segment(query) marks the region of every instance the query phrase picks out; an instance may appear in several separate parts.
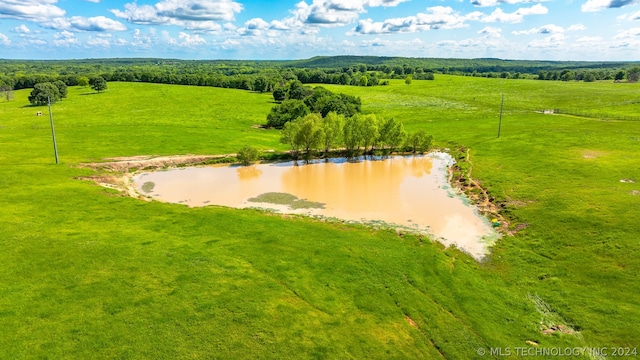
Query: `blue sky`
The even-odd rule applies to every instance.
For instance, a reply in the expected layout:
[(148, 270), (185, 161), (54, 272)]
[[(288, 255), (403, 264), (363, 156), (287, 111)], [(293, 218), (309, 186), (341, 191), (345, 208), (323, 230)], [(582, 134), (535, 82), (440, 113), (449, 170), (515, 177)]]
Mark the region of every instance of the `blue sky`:
[(640, 61), (640, 0), (473, 0), (451, 1), (417, 0), (313, 0), (295, 1), (209, 0), (0, 0), (0, 59), (55, 59), (121, 57), (152, 57), (192, 59), (298, 59), (321, 55), (359, 55), (468, 58), (491, 57), (506, 59), (553, 60)]

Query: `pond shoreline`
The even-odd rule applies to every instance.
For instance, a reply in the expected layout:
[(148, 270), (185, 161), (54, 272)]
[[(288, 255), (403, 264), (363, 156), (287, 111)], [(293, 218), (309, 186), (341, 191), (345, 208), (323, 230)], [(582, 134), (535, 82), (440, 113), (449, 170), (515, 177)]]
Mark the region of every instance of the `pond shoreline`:
[[(142, 156), (107, 159), (112, 161), (80, 164), (79, 166), (93, 169), (99, 173), (98, 175), (80, 178), (84, 180), (90, 180), (102, 186), (119, 191), (123, 195), (149, 201), (155, 200), (150, 196), (145, 195), (137, 189), (133, 181), (133, 177), (143, 172), (158, 170), (167, 170), (188, 167), (197, 167), (218, 164), (236, 165), (229, 160), (234, 158), (234, 154), (224, 154), (222, 155), (199, 155), (155, 156)], [(504, 208), (504, 204), (496, 203), (495, 199), (475, 180), (471, 176), (473, 166), (470, 160), (469, 149), (462, 147), (452, 149), (433, 150), (446, 153), (454, 159), (453, 163), (448, 166), (448, 184), (460, 194), (464, 194), (477, 209), (479, 214), (490, 219), (497, 219), (500, 225), (494, 229), (500, 235), (513, 235), (505, 218), (500, 215), (500, 211)], [(260, 161), (259, 164), (283, 163), (291, 160), (272, 161)], [(287, 154), (271, 153), (273, 155), (283, 157)], [(397, 156), (409, 156), (414, 154), (393, 154)], [(395, 231), (400, 235), (408, 231), (399, 230)], [(320, 158), (312, 161), (313, 163), (324, 160)], [(291, 214), (281, 214), (286, 217)], [(375, 159), (382, 160), (382, 156)]]

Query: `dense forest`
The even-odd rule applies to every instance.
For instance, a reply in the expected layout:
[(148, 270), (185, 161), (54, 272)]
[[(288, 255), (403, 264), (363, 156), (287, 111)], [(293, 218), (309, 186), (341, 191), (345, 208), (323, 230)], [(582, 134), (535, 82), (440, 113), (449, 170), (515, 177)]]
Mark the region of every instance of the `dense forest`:
[(278, 61), (198, 60), (152, 59), (137, 58), (127, 59), (95, 59), (42, 61), (26, 60), (0, 60), (0, 87), (15, 90), (34, 87), (38, 83), (61, 81), (68, 86), (78, 85), (82, 78), (102, 77), (108, 82), (115, 81), (142, 82), (235, 88), (269, 93), (292, 80), (297, 80), (303, 83), (336, 84), (362, 86), (386, 85), (389, 79), (402, 79), (429, 80), (440, 74), (508, 78), (524, 78), (544, 80), (575, 81), (622, 80), (638, 72), (639, 62), (571, 62), (486, 59), (453, 59), (352, 56), (334, 56), (330, 57), (316, 57), (304, 60)]

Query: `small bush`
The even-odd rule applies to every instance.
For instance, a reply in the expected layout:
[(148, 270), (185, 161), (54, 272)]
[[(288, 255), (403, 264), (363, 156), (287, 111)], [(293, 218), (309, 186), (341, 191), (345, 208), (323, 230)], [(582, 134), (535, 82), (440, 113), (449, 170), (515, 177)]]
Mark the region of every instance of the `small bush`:
[(237, 159), (239, 160), (241, 164), (245, 165), (249, 165), (253, 162), (257, 161), (259, 158), (259, 154), (260, 154), (259, 150), (253, 147), (247, 145), (242, 148), (242, 149), (238, 151), (237, 155)]

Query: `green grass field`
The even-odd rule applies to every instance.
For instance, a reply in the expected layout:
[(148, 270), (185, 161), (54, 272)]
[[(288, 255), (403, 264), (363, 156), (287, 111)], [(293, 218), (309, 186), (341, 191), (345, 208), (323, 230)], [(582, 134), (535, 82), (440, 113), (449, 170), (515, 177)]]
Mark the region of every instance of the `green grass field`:
[[(487, 261), (480, 263), (454, 249), (447, 249), (426, 239), (362, 227), (218, 207), (194, 208), (132, 199), (78, 178), (96, 173), (76, 164), (115, 156), (232, 153), (249, 143), (263, 149), (284, 150), (277, 131), (251, 128), (264, 121), (272, 103), (271, 95), (213, 88), (110, 82), (108, 92), (97, 94), (86, 88), (70, 88), (69, 97), (53, 107), (61, 164), (55, 165), (47, 109), (28, 106), (28, 91), (17, 91), (12, 102), (0, 101), (0, 187), (2, 226), (0, 241), (0, 358), (87, 358), (218, 359), (426, 358), (479, 359), (478, 350), (500, 348), (530, 347), (533, 341), (541, 348), (592, 347), (640, 347), (640, 243), (640, 122), (536, 114), (535, 110), (581, 107), (611, 114), (639, 115), (640, 84), (573, 83), (438, 76), (436, 81), (392, 82), (390, 86), (370, 88), (327, 86), (331, 90), (362, 96), (364, 110), (403, 121), (408, 131), (423, 129), (433, 134), (439, 147), (469, 146), (474, 178), (507, 206), (502, 213), (523, 230), (499, 240)], [(543, 326), (564, 325), (579, 332), (542, 334)], [(506, 95), (501, 138), (496, 138), (501, 94)]]

